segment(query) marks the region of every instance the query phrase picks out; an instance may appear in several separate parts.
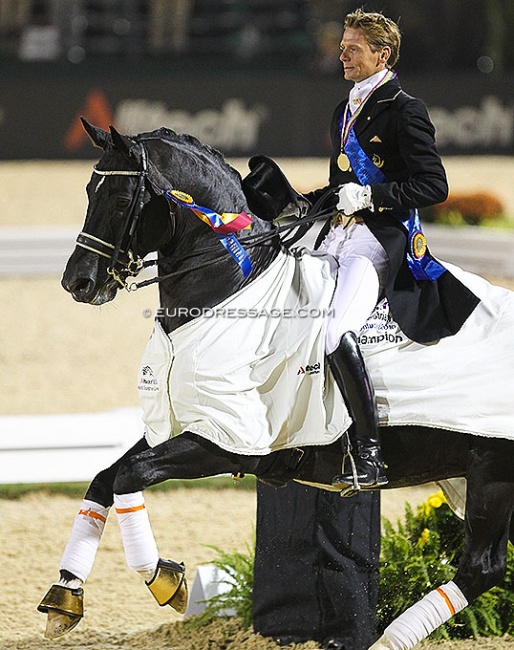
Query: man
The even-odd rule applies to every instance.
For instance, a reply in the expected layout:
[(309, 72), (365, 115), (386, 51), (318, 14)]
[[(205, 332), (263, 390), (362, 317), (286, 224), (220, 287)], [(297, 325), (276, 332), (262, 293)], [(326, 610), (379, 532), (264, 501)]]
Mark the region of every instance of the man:
[(381, 452), (374, 390), (358, 345), (358, 333), (380, 299), (387, 296), (392, 315), (407, 336), (422, 344), (456, 333), (479, 300), (429, 254), (416, 209), (445, 201), (448, 191), (446, 175), (435, 145), (435, 131), (422, 101), (405, 94), (393, 69), (399, 57), (401, 37), (397, 24), (380, 13), (358, 10), (346, 16), (340, 48), (345, 79), (354, 82), (348, 98), (335, 107), (331, 124), (332, 151), (328, 186), (306, 195), (313, 202), (333, 187), (339, 215), (322, 229), (320, 249), (333, 255), (339, 262), (337, 282), (326, 339), (327, 360), (336, 381), (348, 405), (354, 423), (349, 432), (352, 454), (346, 456), (342, 472), (332, 482), (343, 490), (380, 487), (388, 482)]

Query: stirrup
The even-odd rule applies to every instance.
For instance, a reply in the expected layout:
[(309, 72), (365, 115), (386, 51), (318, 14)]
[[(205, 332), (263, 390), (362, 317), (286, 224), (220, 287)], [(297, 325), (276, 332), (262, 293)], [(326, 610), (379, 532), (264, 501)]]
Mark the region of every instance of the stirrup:
[(188, 589), (185, 574), (185, 568), (183, 563), (177, 563), (171, 560), (159, 559), (155, 573), (152, 580), (145, 582), (157, 602), (161, 607), (168, 604), (180, 614), (184, 614), (187, 610), (188, 598)]
[[(359, 479), (359, 474), (357, 470), (357, 466), (354, 458), (349, 450), (343, 457), (342, 470), (341, 475), (335, 476), (332, 480), (332, 485), (340, 490), (340, 496), (344, 497), (353, 496), (361, 490), (368, 490), (377, 489), (389, 482), (383, 471), (385, 469), (381, 460), (375, 460), (376, 474), (376, 480), (370, 483), (362, 483)], [(349, 457), (351, 468), (351, 478), (349, 473), (345, 473), (345, 461)], [(358, 460), (369, 460), (363, 456)]]
[(83, 588), (73, 589), (55, 583), (44, 596), (37, 608), (39, 612), (48, 614), (47, 624), (45, 632), (45, 637), (50, 639), (62, 636), (73, 629), (80, 621), (83, 616)]
[(342, 472), (344, 471), (345, 463), (346, 459), (349, 459), (352, 473), (352, 483), (338, 481), (338, 479), (342, 479), (342, 475), (336, 476), (332, 479), (332, 485), (338, 490), (341, 497), (350, 497), (354, 496), (360, 492), (361, 488), (357, 478), (357, 474), (355, 462), (353, 456), (349, 450), (343, 455)]

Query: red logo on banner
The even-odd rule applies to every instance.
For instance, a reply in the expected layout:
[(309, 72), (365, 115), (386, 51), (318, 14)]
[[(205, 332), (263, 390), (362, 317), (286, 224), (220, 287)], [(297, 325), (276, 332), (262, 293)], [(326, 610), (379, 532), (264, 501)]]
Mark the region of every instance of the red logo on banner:
[(99, 90), (93, 90), (87, 95), (84, 107), (77, 115), (71, 127), (65, 137), (64, 142), (65, 149), (69, 151), (74, 151), (80, 148), (89, 138), (84, 130), (80, 121), (80, 115), (84, 116), (87, 120), (93, 123), (97, 126), (106, 130), (113, 122), (113, 114), (104, 94)]

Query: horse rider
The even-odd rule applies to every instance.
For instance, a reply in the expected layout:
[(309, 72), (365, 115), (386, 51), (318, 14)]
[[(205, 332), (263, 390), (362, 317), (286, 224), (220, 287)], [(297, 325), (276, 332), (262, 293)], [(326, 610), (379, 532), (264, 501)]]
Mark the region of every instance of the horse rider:
[[(456, 333), (479, 302), (478, 298), (430, 254), (420, 225), (418, 209), (445, 201), (448, 193), (446, 174), (435, 144), (435, 129), (422, 102), (404, 92), (393, 68), (399, 57), (401, 34), (397, 24), (382, 14), (358, 9), (345, 17), (339, 56), (346, 80), (353, 82), (348, 98), (339, 103), (333, 113), (330, 130), (332, 146), (328, 185), (304, 195), (312, 204), (328, 193), (330, 202), (340, 212), (324, 225), (316, 244), (321, 250), (334, 256), (338, 262), (337, 282), (326, 339), (327, 360), (337, 384), (346, 400), (353, 422), (349, 432), (352, 454), (346, 454), (341, 475), (334, 477), (333, 484), (342, 490), (373, 488), (386, 484), (387, 480), (380, 442), (375, 394), (358, 342), (358, 334), (380, 299), (386, 297), (393, 317), (409, 338), (420, 343), (428, 343)], [(252, 172), (242, 182), (250, 205), (268, 206), (270, 215), (278, 206), (268, 199), (275, 191), (279, 174), (272, 174), (260, 156), (250, 161)], [(294, 191), (283, 190), (279, 200), (295, 202)]]
[(320, 250), (332, 254), (339, 262), (337, 282), (326, 339), (327, 360), (338, 386), (346, 398), (353, 422), (349, 432), (354, 466), (345, 464), (341, 475), (334, 477), (333, 484), (343, 487), (372, 488), (388, 483), (381, 451), (376, 403), (373, 388), (358, 342), (359, 332), (381, 298), (387, 297), (393, 317), (408, 337), (421, 343), (433, 341), (457, 332), (478, 302), (477, 298), (430, 255), (420, 225), (417, 209), (445, 201), (448, 193), (446, 174), (435, 144), (435, 130), (423, 102), (403, 92), (393, 67), (399, 59), (401, 37), (398, 25), (382, 14), (359, 9), (346, 15), (339, 54), (345, 78), (353, 83), (349, 96), (336, 107), (331, 122), (332, 151), (328, 186), (306, 195), (312, 202), (330, 187), (336, 190), (338, 216), (323, 228)]

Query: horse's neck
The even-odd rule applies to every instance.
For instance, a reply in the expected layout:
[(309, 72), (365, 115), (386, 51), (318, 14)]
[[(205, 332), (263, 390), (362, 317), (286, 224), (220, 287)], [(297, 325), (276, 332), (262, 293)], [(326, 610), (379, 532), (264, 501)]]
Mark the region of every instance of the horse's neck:
[[(173, 244), (160, 252), (167, 261), (160, 266), (159, 273), (164, 276), (171, 272), (177, 274), (160, 282), (160, 321), (165, 331), (170, 332), (207, 310), (213, 308), (257, 278), (271, 263), (276, 257), (280, 249), (278, 239), (274, 238), (256, 246), (244, 246), (252, 265), (252, 272), (245, 278), (240, 267), (217, 239), (216, 235), (202, 227), (202, 238), (191, 241), (191, 233), (185, 233), (174, 238)], [(252, 225), (252, 233), (271, 231), (271, 227), (263, 222)], [(192, 257), (184, 257), (184, 252), (205, 249), (209, 251)]]
[[(174, 275), (160, 281), (160, 297), (163, 328), (169, 332), (197, 316), (199, 311), (214, 307), (255, 279), (275, 258), (281, 248), (278, 237), (254, 246), (242, 244), (251, 261), (253, 271), (246, 278), (238, 264), (218, 240), (216, 235), (189, 210), (182, 208), (176, 208), (175, 229), (170, 242), (158, 252), (166, 261), (159, 265), (159, 276)], [(165, 148), (155, 157), (154, 168), (166, 171), (161, 171), (171, 187), (189, 193), (197, 203), (217, 212), (232, 212), (249, 211), (246, 199), (241, 187), (239, 174), (210, 152), (199, 148), (186, 140), (180, 156), (176, 153), (170, 158)], [(249, 235), (271, 233), (273, 229), (272, 225), (255, 217), (250, 231), (244, 230), (237, 233), (237, 239), (243, 239)], [(199, 168), (203, 169), (201, 179), (197, 181)], [(181, 179), (186, 182), (181, 187)], [(193, 187), (198, 181), (198, 188)]]

